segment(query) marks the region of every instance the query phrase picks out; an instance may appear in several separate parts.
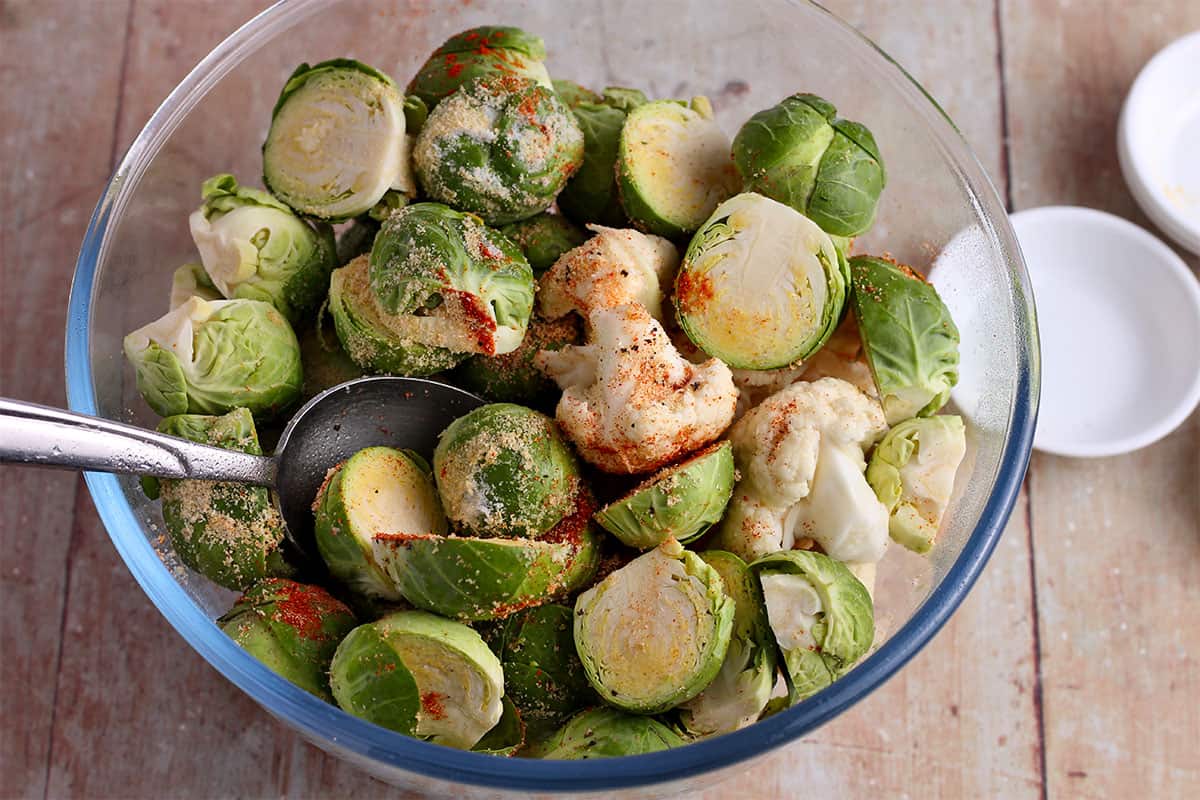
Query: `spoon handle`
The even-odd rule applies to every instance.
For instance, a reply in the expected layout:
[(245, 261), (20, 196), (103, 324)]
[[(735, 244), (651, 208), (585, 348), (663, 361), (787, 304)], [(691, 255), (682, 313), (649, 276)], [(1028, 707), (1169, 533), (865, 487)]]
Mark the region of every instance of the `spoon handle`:
[(125, 424), (22, 401), (0, 398), (0, 463), (5, 462), (160, 477), (217, 480), (274, 486), (276, 469), (274, 459), (205, 445)]

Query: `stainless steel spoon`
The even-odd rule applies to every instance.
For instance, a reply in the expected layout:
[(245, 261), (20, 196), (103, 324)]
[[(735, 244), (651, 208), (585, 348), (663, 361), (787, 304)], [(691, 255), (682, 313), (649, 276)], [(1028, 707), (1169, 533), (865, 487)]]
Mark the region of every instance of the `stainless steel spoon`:
[(273, 456), (256, 456), (206, 445), (117, 422), (21, 401), (0, 398), (0, 462), (160, 477), (227, 481), (271, 487), (276, 491), (281, 511), (293, 541), (311, 555), (312, 503), (329, 469), (365, 447), (384, 446), (412, 449), (430, 459), (439, 434), (452, 421), (484, 403), (480, 398), (463, 390), (431, 380), (394, 377), (366, 377), (343, 383), (315, 396), (292, 417), (280, 437)]

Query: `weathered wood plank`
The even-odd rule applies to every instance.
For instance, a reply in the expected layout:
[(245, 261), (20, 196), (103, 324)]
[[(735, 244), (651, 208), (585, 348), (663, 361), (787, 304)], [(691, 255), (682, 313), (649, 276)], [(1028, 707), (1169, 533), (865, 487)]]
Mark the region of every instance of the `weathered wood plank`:
[[(1200, 415), (1194, 415), (1177, 433), (1159, 444), (1127, 456), (1089, 461), (1037, 455), (1031, 495), (1042, 656), (1048, 792), (1051, 797), (1197, 796), (1200, 792), (1200, 730), (1198, 629), (1192, 601), (1200, 573)], [(1152, 228), (1126, 190), (1116, 158), (1116, 125), (1122, 101), (1139, 68), (1156, 51), (1177, 36), (1200, 27), (1200, 4), (1185, 2), (1134, 2), (1109, 5), (1102, 13), (1090, 4), (1003, 0), (1003, 27), (1012, 145), (1012, 195), (1016, 209), (1055, 203), (1078, 204), (1105, 209)]]
[[(126, 0), (87, 5), (53, 0), (0, 4), (0, 116), (2, 121), (0, 213), (0, 394), (55, 405), (65, 405), (62, 374), (63, 333), (71, 271), (92, 208), (108, 170), (126, 22)], [(0, 736), (0, 772), (5, 796), (40, 797), (44, 794), (55, 696), (68, 554), (78, 476), (66, 472), (0, 466), (0, 608), (4, 608), (0, 629), (0, 715), (5, 733)], [(64, 62), (62, 43), (72, 42), (72, 58)]]

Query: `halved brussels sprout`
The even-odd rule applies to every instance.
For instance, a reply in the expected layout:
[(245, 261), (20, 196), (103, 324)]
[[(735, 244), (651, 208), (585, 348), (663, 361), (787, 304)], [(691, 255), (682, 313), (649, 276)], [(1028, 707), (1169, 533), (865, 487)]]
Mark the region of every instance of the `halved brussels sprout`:
[(735, 608), (732, 637), (724, 662), (716, 677), (701, 693), (680, 708), (680, 720), (692, 735), (706, 736), (732, 732), (751, 724), (758, 719), (771, 697), (776, 681), (777, 651), (768, 621), (766, 608), (758, 582), (743, 560), (730, 553), (716, 550), (699, 553), (700, 557), (721, 576), (726, 593), (734, 600)]
[(512, 615), (499, 624), (491, 639), (484, 634), (501, 661), (504, 671), (506, 692), (520, 711), (532, 739), (536, 739), (562, 724), (574, 713), (598, 701), (576, 652), (573, 637), (573, 610), (563, 605), (548, 604)]
[(524, 755), (535, 758), (558, 760), (572, 760), (616, 757), (644, 754), (682, 746), (687, 743), (680, 735), (653, 717), (625, 713), (614, 708), (598, 707), (577, 714), (560, 729), (548, 738), (531, 746)]
[(172, 284), (169, 299), (169, 309), (174, 309), (184, 304), (193, 296), (209, 301), (224, 299), (205, 271), (203, 265), (199, 263), (187, 263), (177, 268), (173, 274)]
[(816, 551), (790, 550), (766, 555), (749, 565), (760, 581), (772, 633), (783, 657), (791, 704), (810, 696), (842, 676), (869, 650), (874, 638), (874, 617), (872, 601), (865, 587), (843, 563)]
[(733, 489), (735, 471), (731, 444), (725, 441), (711, 444), (682, 461), (667, 467), (595, 514), (598, 523), (628, 546), (644, 550), (656, 547), (669, 538), (685, 543), (696, 539), (722, 518)]
[(543, 62), (547, 56), (542, 38), (514, 27), (496, 26), (483, 26), (464, 31), (451, 37), (438, 48), (418, 71), (408, 86), (407, 93), (418, 96), (431, 111), (445, 98), (452, 94), (461, 86), (481, 78), (500, 78), (513, 76), (527, 79), (548, 88), (553, 87)]
[[(174, 551), (182, 563), (209, 579), (229, 589), (242, 590), (269, 576), (291, 576), (295, 571), (280, 549), (285, 537), (285, 523), (273, 504), (268, 488), (230, 482), (160, 479), (158, 483), (164, 521)], [(223, 416), (177, 415), (162, 420), (157, 427), (160, 432), (201, 443), (257, 455), (262, 454), (252, 416), (247, 409), (239, 408)]]
[(637, 228), (669, 238), (685, 236), (698, 229), (718, 205), (739, 191), (741, 182), (730, 158), (729, 140), (713, 120), (709, 103), (706, 98), (695, 98), (690, 107), (668, 100), (646, 103), (630, 111), (621, 131), (616, 170), (621, 206)]
[(339, 343), (336, 333), (323, 314), (319, 314), (315, 323), (309, 326), (300, 338), (303, 379), (302, 397), (306, 400), (333, 386), (363, 376), (363, 371), (346, 353)]
[(202, 187), (203, 205), (189, 217), (189, 227), (208, 276), (224, 297), (259, 300), (270, 303), (294, 324), (309, 320), (324, 299), (336, 257), (332, 228), (323, 223), (313, 227), (268, 193), (239, 185), (233, 175), (221, 174), (206, 180)]
[(851, 299), (868, 362), (877, 387), (888, 423), (892, 425), (914, 416), (930, 416), (944, 405), (958, 379), (959, 333), (947, 308), (933, 287), (910, 268), (887, 260), (870, 256), (859, 256), (850, 260), (853, 289)]
[(373, 553), (372, 540), (377, 534), (441, 535), (448, 527), (426, 463), (414, 453), (385, 447), (370, 447), (358, 452), (334, 469), (323, 484), (314, 503), (316, 543), (322, 558), (335, 578), (362, 594), (392, 600), (401, 600), (402, 593)]
[(664, 711), (695, 697), (711, 682), (720, 669), (730, 642), (735, 602), (724, 592), (720, 574), (672, 539), (635, 559), (580, 595), (576, 603), (574, 633), (577, 649), (590, 682), (607, 703), (635, 713), (651, 714)]
[(766, 370), (785, 367), (810, 356), (824, 344), (838, 324), (845, 303), (847, 288), (843, 257), (829, 238), (818, 226), (795, 210), (759, 194), (742, 193), (721, 204), (690, 241), (677, 277), (675, 300), (679, 324), (696, 346), (736, 368)]
[(273, 577), (253, 585), (240, 597), (229, 611), (217, 620), (217, 624), (228, 636), (273, 671), (305, 690), (332, 704), (333, 698), (329, 686), (329, 668), (338, 644), (357, 625), (354, 616), (348, 607), (319, 586), (307, 585)]
[(479, 215), (490, 225), (501, 225), (528, 217), (548, 207), (583, 160), (583, 135), (573, 114), (549, 88), (510, 75), (467, 84), (433, 108), (414, 145), (413, 162), (419, 183), (429, 198)]
[(566, 216), (580, 223), (594, 223), (617, 227), (625, 225), (627, 218), (620, 201), (616, 178), (616, 168), (621, 132), (628, 112), (648, 101), (639, 90), (611, 88), (606, 89), (603, 98), (596, 96), (574, 103), (568, 101), (584, 135), (584, 161), (556, 199), (559, 207)]
[(473, 355), (461, 364), (454, 373), (454, 378), (462, 387), (491, 400), (552, 407), (556, 386), (535, 366), (534, 359), (539, 351), (556, 351), (568, 345), (578, 344), (581, 338), (580, 324), (576, 318), (570, 316), (549, 322), (534, 316), (520, 345), (512, 352), (496, 356)]
[(475, 536), (536, 538), (548, 532), (576, 508), (580, 487), (579, 466), (551, 419), (540, 413), (508, 402), (484, 405), (455, 420), (441, 434), (434, 455), (434, 472), (446, 514), (453, 524)]
[(512, 240), (523, 252), (536, 277), (548, 270), (562, 254), (584, 243), (588, 238), (584, 231), (560, 214), (542, 213), (501, 227), (500, 232)]
[(502, 699), (502, 716), (498, 723), (470, 749), (475, 752), (507, 757), (515, 755), (526, 742), (526, 725), (519, 710), (509, 696), (505, 695)]
[(740, 129), (733, 142), (733, 158), (748, 190), (771, 197), (803, 213), (831, 235), (853, 237), (865, 232), (873, 221), (877, 202), (886, 182), (884, 166), (873, 136), (864, 125), (836, 117), (835, 106), (812, 94), (797, 94), (751, 117)]
[(866, 477), (878, 497), (890, 512), (889, 533), (892, 539), (914, 552), (925, 553), (932, 548), (953, 490), (956, 471), (966, 452), (965, 427), (960, 416), (940, 415), (906, 420), (893, 427), (876, 448), (867, 468)]
[(330, 669), (331, 688), (338, 705), (349, 714), (401, 733), (459, 749), (471, 749), (499, 723), (503, 714), (503, 673), (501, 664), (477, 633), (463, 624), (420, 611), (400, 611), (352, 630), (337, 648)]
[[(368, 256), (361, 256), (332, 273), (328, 305), (338, 339), (349, 358), (362, 369), (377, 373), (413, 376), (426, 376), (449, 369), (465, 359), (468, 355), (442, 347), (424, 344), (413, 339), (411, 330), (395, 330), (394, 320), (381, 310), (370, 288)], [(423, 317), (432, 323), (437, 318)], [(417, 322), (412, 327), (423, 325)]]
[(272, 193), (303, 215), (339, 222), (368, 212), (391, 188), (412, 195), (413, 189), (402, 95), (390, 76), (352, 59), (336, 59), (312, 65), (302, 64), (289, 77), (274, 108), (270, 129), (263, 145), (263, 179)]
[(194, 296), (159, 319), (128, 334), (123, 341), (124, 353), (135, 369), (138, 389), (149, 406), (162, 417), (186, 413), (223, 414), (240, 407), (249, 409), (258, 419), (271, 418), (293, 406), (301, 395), (302, 373), (299, 344), (289, 322), (270, 304), (253, 300), (206, 301)]
[(395, 337), (460, 353), (504, 354), (516, 349), (524, 336), (533, 306), (535, 286), (531, 269), (519, 249), (503, 235), (481, 224), (477, 218), (436, 203), (417, 203), (394, 213), (384, 222), (371, 251), (369, 273), (371, 290), (381, 321)]

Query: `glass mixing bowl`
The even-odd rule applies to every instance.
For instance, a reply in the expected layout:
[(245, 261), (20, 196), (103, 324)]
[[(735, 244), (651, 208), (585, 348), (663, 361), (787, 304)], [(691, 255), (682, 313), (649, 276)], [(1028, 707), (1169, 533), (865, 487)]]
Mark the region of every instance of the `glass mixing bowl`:
[(1028, 464), (1038, 396), (1038, 349), (1029, 283), (1001, 201), (952, 123), (924, 91), (872, 43), (817, 5), (777, 0), (708, 3), (701, 14), (688, 0), (511, 2), (430, 3), (425, 0), (295, 0), (272, 7), (239, 29), (204, 59), (164, 101), (127, 152), (96, 209), (79, 257), (70, 302), (66, 355), (69, 403), (72, 409), (152, 427), (157, 421), (142, 401), (120, 351), (123, 334), (164, 313), (173, 268), (194, 258), (186, 217), (198, 205), (201, 180), (225, 170), (254, 185), (261, 173), (260, 150), (277, 93), (296, 63), (349, 55), (380, 67), (404, 83), (434, 47), (456, 31), (491, 22), (521, 26), (546, 38), (550, 73), (591, 86), (624, 85), (642, 88), (652, 97), (710, 96), (722, 127), (731, 135), (746, 117), (796, 91), (817, 92), (875, 132), (890, 178), (873, 229), (855, 245), (858, 252), (886, 252), (931, 274), (962, 328), (962, 377), (952, 402), (968, 423), (969, 447), (941, 539), (929, 558), (915, 557), (894, 545), (879, 569), (877, 647), (855, 670), (816, 696), (740, 732), (665, 752), (613, 760), (553, 762), (497, 758), (423, 743), (355, 719), (276, 676), (227, 638), (213, 623), (233, 597), (180, 567), (158, 536), (162, 518), (132, 478), (88, 473), (86, 482), (118, 552), (152, 601), (185, 639), (227, 678), (309, 740), (395, 784), (463, 795), (519, 791), (578, 791), (602, 793), (641, 785), (656, 794), (714, 782), (710, 773), (789, 743), (847, 709), (901, 668), (941, 627), (977, 578), (1003, 529)]

